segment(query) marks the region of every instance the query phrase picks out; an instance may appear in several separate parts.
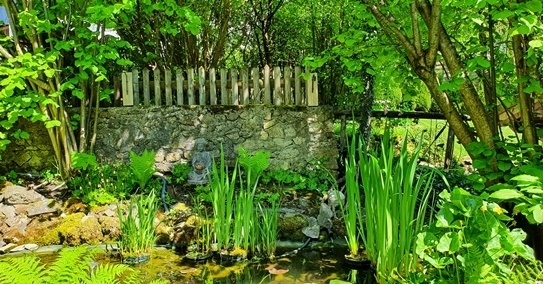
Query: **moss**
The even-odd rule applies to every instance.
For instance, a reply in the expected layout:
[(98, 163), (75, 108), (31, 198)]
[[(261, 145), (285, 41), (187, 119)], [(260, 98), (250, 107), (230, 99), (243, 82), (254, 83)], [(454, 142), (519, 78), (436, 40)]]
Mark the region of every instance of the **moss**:
[(67, 216), (58, 228), (61, 243), (70, 245), (93, 244), (99, 243), (103, 240), (103, 236), (100, 224), (95, 216), (87, 216), (81, 212), (68, 215)]
[(295, 214), (293, 215), (286, 215), (282, 217), (279, 221), (278, 226), (279, 234), (281, 237), (283, 239), (295, 241), (303, 241), (308, 238), (302, 233), (302, 229), (307, 226), (308, 226), (308, 222), (305, 217), (299, 214)]

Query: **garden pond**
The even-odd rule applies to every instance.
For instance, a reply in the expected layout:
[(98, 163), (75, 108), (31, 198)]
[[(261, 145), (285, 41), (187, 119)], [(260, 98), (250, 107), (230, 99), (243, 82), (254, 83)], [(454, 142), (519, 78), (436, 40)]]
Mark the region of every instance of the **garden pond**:
[[(345, 247), (322, 247), (314, 245), (305, 248), (294, 254), (279, 258), (272, 262), (268, 260), (227, 263), (212, 259), (205, 262), (196, 263), (186, 259), (183, 255), (166, 248), (157, 248), (153, 251), (151, 259), (145, 263), (132, 266), (139, 271), (143, 284), (158, 279), (166, 280), (170, 283), (196, 284), (203, 283), (327, 283), (376, 283), (373, 274), (373, 270), (356, 268), (347, 264), (344, 259)], [(116, 263), (121, 263), (119, 255), (114, 252), (97, 253), (95, 260), (97, 264)], [(37, 253), (43, 263), (50, 264), (55, 260), (57, 255), (53, 253)], [(290, 249), (279, 249), (280, 253), (289, 251)]]

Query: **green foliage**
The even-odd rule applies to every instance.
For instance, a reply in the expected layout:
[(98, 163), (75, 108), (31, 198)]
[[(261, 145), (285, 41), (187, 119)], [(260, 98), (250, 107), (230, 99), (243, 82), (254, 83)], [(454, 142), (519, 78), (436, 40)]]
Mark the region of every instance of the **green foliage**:
[(81, 170), (85, 171), (86, 169), (90, 167), (94, 167), (98, 166), (98, 164), (96, 160), (96, 156), (93, 154), (82, 153), (78, 152), (74, 152), (73, 154), (72, 152), (72, 167), (76, 170)]
[[(497, 149), (492, 149), (481, 142), (474, 142), (467, 146), (467, 150), (474, 155), (473, 166), (477, 171), (469, 176), (469, 180), (473, 182), (474, 189), (479, 192), (483, 191), (487, 191), (486, 184), (489, 181), (503, 181), (508, 182), (514, 177), (524, 174), (531, 175), (531, 172), (543, 165), (543, 153), (529, 144), (505, 141), (498, 141), (496, 143)], [(534, 174), (537, 176), (540, 174)]]
[(73, 177), (68, 181), (68, 185), (72, 191), (73, 195), (81, 198), (83, 202), (91, 206), (96, 206), (114, 203), (119, 199), (127, 198), (133, 191), (137, 181), (133, 177), (132, 171), (125, 165), (120, 163), (109, 165), (99, 165), (95, 167), (90, 167), (86, 170), (82, 170), (79, 174)]
[[(10, 2), (7, 12), (12, 20), (10, 26), (16, 34), (11, 37), (0, 35), (0, 76), (1, 80), (0, 97), (0, 125), (3, 129), (0, 133), (0, 150), (4, 150), (10, 139), (3, 130), (11, 130), (21, 117), (33, 122), (42, 122), (47, 128), (54, 147), (59, 169), (63, 177), (69, 176), (71, 152), (78, 148), (85, 152), (90, 135), (88, 131), (80, 133), (80, 148), (71, 137), (75, 136), (65, 109), (65, 103), (75, 101), (87, 107), (81, 108), (80, 119), (85, 130), (91, 130), (88, 124), (92, 121), (85, 116), (96, 104), (91, 98), (99, 101), (108, 98), (112, 90), (100, 85), (102, 81), (107, 81), (108, 70), (113, 66), (131, 64), (129, 60), (122, 59), (119, 51), (128, 46), (125, 41), (112, 37), (105, 40), (104, 30), (116, 28), (112, 20), (123, 10), (131, 8), (127, 2), (112, 4), (96, 1), (89, 2), (57, 0), (46, 3), (15, 1)], [(29, 134), (17, 128), (12, 137), (26, 138)]]
[(130, 150), (130, 168), (138, 184), (140, 189), (143, 190), (148, 182), (155, 172), (155, 151), (150, 151), (144, 150), (142, 154), (138, 155), (134, 152)]
[(0, 260), (0, 283), (32, 283), (36, 284), (57, 283), (118, 283), (143, 283), (137, 279), (138, 272), (125, 265), (119, 264), (114, 264), (98, 265), (92, 269), (93, 260), (96, 251), (89, 251), (84, 247), (78, 247), (74, 248), (65, 248), (60, 251), (59, 255), (55, 261), (51, 266), (47, 267), (41, 263), (37, 255), (26, 255), (22, 257), (14, 257)]
[(154, 191), (152, 191), (146, 196), (137, 195), (131, 197), (125, 213), (122, 208), (122, 204), (117, 204), (120, 227), (121, 234), (119, 243), (119, 247), (124, 258), (141, 256), (150, 253), (154, 245), (156, 239), (154, 222), (158, 208), (158, 200)]
[(473, 195), (462, 189), (456, 188), (451, 191), (444, 191), (439, 194), (441, 201), (435, 222), (427, 229), (417, 235), (416, 248), (417, 255), (424, 261), (423, 265), (429, 265), (435, 269), (423, 270), (425, 279), (449, 279), (449, 283), (499, 283), (513, 275), (512, 271), (513, 267), (509, 264), (508, 260), (518, 263), (524, 260), (533, 261), (534, 257), (533, 250), (527, 245), (523, 243), (527, 235), (520, 229), (509, 229), (506, 222), (512, 219), (506, 215), (506, 211), (497, 203), (489, 201), (489, 194)]
[(177, 163), (179, 164), (175, 164), (172, 170), (172, 172), (173, 178), (175, 183), (180, 184), (181, 184), (187, 180), (189, 173), (193, 171), (193, 169), (190, 165), (183, 163)]
[(531, 224), (539, 224), (543, 223), (543, 170), (537, 166), (531, 165), (526, 165), (521, 167), (521, 171), (527, 173), (518, 175), (510, 179), (509, 183), (505, 184), (499, 184), (488, 187), (486, 191), (490, 193), (489, 199), (501, 202), (514, 202), (515, 206), (513, 210), (515, 214), (522, 213)]
[(301, 190), (316, 191), (320, 193), (324, 193), (333, 187), (335, 181), (333, 179), (328, 171), (323, 165), (323, 161), (314, 160), (309, 162), (309, 166), (298, 172), (282, 169), (264, 171), (262, 175), (261, 182), (263, 184), (274, 184), (284, 186), (289, 186), (294, 190)]

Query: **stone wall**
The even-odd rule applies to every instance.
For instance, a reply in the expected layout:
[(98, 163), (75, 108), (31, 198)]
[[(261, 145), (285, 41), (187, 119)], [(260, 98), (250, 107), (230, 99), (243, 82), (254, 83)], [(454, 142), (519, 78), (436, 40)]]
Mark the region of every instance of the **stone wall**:
[(95, 152), (98, 159), (103, 162), (128, 162), (130, 150), (140, 154), (144, 149), (156, 151), (156, 164), (159, 170), (168, 171), (177, 163), (189, 163), (194, 143), (197, 138), (207, 139), (207, 149), (217, 158), (222, 144), (228, 161), (234, 161), (238, 147), (242, 147), (250, 153), (260, 150), (271, 151), (271, 169), (283, 168), (297, 170), (307, 166), (308, 162), (315, 159), (328, 158), (326, 167), (332, 170), (337, 169), (338, 146), (333, 133), (333, 116), (332, 109), (328, 107), (287, 107), (265, 106), (173, 106), (169, 107), (134, 108), (109, 108), (101, 110), (100, 115)]
[(43, 122), (37, 122), (33, 123), (24, 119), (19, 119), (16, 126), (12, 130), (8, 131), (8, 135), (11, 135), (14, 129), (23, 129), (31, 134), (29, 139), (14, 139), (10, 137), (11, 143), (7, 145), (6, 151), (0, 152), (0, 174), (4, 174), (8, 173), (12, 170), (16, 172), (39, 172), (48, 169), (54, 169), (56, 164), (53, 148), (50, 138)]
[[(144, 149), (156, 151), (156, 164), (159, 170), (168, 171), (177, 163), (188, 163), (190, 159), (195, 140), (201, 137), (208, 141), (207, 149), (217, 158), (222, 143), (227, 158), (231, 163), (235, 160), (237, 148), (242, 147), (250, 153), (260, 150), (271, 151), (271, 169), (281, 168), (297, 170), (306, 166), (308, 162), (315, 159), (328, 158), (326, 167), (332, 170), (337, 169), (338, 146), (333, 133), (333, 116), (331, 107), (298, 107), (254, 106), (173, 106), (167, 107), (136, 108), (138, 107), (106, 108), (100, 110), (95, 153), (100, 162), (128, 162), (130, 150), (140, 154)], [(25, 124), (25, 128), (31, 133), (31, 139), (14, 141), (2, 155), (0, 163), (0, 171), (5, 174), (11, 170), (19, 172), (38, 172), (48, 169), (54, 169), (54, 156), (48, 134), (42, 123)]]

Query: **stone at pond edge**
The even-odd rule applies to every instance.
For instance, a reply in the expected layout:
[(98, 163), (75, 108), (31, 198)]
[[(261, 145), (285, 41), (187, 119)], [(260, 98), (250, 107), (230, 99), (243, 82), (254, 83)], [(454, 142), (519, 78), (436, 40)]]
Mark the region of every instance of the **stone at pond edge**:
[(306, 219), (303, 215), (299, 214), (284, 214), (280, 219), (278, 223), (278, 228), (280, 235), (280, 239), (286, 239), (294, 241), (304, 241), (308, 238), (301, 232), (303, 228), (309, 225), (308, 221)]
[(67, 215), (65, 219), (58, 229), (58, 234), (59, 232), (61, 243), (69, 245), (95, 244), (103, 241), (102, 229), (96, 216), (88, 215), (87, 217), (83, 212)]

